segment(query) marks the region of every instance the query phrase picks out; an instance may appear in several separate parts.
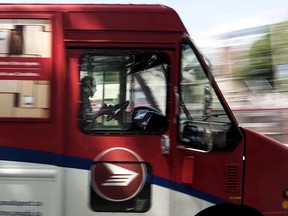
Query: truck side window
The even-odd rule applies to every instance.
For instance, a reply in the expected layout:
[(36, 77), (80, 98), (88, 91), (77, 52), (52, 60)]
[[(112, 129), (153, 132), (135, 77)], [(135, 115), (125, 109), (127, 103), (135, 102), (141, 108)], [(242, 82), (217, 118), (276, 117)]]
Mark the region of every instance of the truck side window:
[(79, 57), (80, 65), (79, 69), (80, 75), (80, 94), (81, 98), (80, 109), (80, 118), (79, 122), (81, 130), (87, 133), (102, 133), (107, 131), (114, 132), (125, 132), (141, 131), (144, 133), (161, 133), (166, 129), (167, 123), (166, 114), (167, 90), (168, 56), (164, 53), (159, 52), (121, 51), (105, 51), (101, 52), (88, 52)]
[(232, 130), (232, 125), (228, 115), (227, 114), (217, 96), (208, 78), (190, 44), (183, 44), (182, 47), (181, 72), (180, 81), (180, 100), (179, 129), (179, 136), (180, 142), (199, 150), (208, 151), (219, 149), (223, 149), (227, 147), (227, 140)]

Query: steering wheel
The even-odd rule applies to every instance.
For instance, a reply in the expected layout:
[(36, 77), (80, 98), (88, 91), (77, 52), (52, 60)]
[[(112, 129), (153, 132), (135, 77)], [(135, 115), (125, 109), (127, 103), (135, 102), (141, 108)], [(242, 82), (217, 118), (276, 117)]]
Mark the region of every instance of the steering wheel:
[(107, 115), (106, 120), (106, 121), (110, 121), (115, 118), (118, 114), (123, 112), (127, 107), (129, 105), (129, 101), (128, 100), (122, 103), (118, 104), (117, 104), (114, 106), (112, 111), (111, 114)]

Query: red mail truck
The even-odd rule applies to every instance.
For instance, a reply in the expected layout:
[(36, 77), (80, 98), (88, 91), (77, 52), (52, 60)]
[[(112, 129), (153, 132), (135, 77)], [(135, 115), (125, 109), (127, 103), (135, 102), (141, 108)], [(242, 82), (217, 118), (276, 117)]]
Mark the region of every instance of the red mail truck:
[(239, 126), (211, 73), (209, 62), (194, 45), (178, 15), (173, 9), (160, 5), (30, 4), (1, 4), (0, 10), (0, 215), (67, 216), (92, 215), (140, 215), (155, 216), (198, 215), (252, 215), (281, 216), (288, 215), (288, 148), (274, 140)]

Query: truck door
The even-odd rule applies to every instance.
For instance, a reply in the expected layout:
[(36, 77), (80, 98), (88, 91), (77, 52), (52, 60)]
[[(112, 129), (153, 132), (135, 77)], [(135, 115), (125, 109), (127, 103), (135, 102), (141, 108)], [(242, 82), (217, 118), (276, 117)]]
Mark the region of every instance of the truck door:
[[(68, 78), (67, 121), (67, 133), (66, 154), (69, 159), (65, 176), (65, 195), (67, 215), (82, 215), (88, 212), (146, 212), (150, 215), (168, 215), (170, 202), (170, 180), (170, 161), (166, 152), (169, 146), (169, 140), (168, 136), (171, 123), (168, 119), (168, 110), (167, 103), (170, 99), (168, 95), (174, 92), (168, 87), (170, 51), (142, 50), (106, 50), (76, 49), (68, 49)], [(165, 144), (166, 148), (161, 149), (161, 142)]]
[(207, 72), (208, 69), (204, 60), (190, 42), (185, 42), (182, 44), (181, 57), (181, 64), (179, 82), (179, 88), (175, 90), (175, 95), (177, 99), (178, 112), (176, 111), (177, 120), (176, 152), (173, 160), (177, 167), (175, 172), (177, 177), (174, 191), (172, 195), (172, 201), (173, 211), (172, 215), (176, 215), (181, 210), (182, 215), (193, 215), (211, 205), (223, 203), (241, 203), (242, 193), (243, 149), (243, 139), (236, 122), (227, 105), (224, 101), (214, 80)]

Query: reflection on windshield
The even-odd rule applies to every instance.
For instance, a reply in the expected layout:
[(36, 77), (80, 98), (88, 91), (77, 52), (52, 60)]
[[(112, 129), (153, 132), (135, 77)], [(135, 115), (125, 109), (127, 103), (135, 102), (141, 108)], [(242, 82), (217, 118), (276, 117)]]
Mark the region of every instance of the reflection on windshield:
[(233, 147), (238, 142), (239, 136), (235, 132), (229, 118), (210, 83), (210, 79), (207, 78), (206, 74), (201, 65), (190, 44), (183, 44), (182, 51), (179, 101), (180, 109), (178, 127), (178, 138), (180, 143), (185, 145), (178, 145), (178, 149), (195, 151), (205, 153), (212, 151), (217, 151)]
[(209, 81), (202, 67), (192, 49), (189, 44), (183, 44), (182, 49), (181, 81), (180, 85), (181, 97), (181, 109), (182, 113), (180, 116), (180, 121), (195, 120), (203, 121), (224, 122), (230, 122), (230, 121), (223, 108), (215, 92), (211, 86)]
[(166, 100), (167, 94), (166, 89), (167, 91), (166, 76), (166, 72), (163, 65), (155, 67), (152, 68), (133, 75), (131, 77), (133, 81), (134, 88), (133, 89), (135, 92), (134, 97), (135, 106), (150, 106), (162, 112), (163, 113), (165, 113), (166, 109)]

